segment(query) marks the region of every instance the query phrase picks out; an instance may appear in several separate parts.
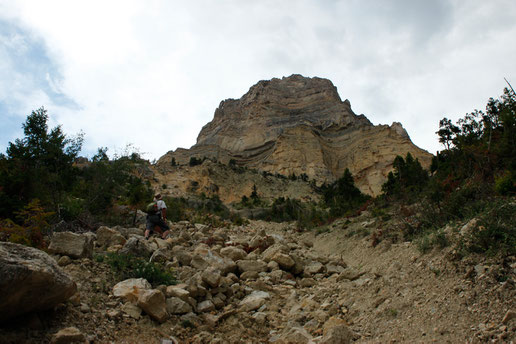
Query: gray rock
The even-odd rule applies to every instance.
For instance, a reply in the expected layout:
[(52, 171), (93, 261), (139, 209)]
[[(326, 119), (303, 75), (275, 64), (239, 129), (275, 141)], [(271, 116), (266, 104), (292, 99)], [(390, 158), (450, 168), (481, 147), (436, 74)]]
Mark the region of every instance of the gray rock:
[(272, 261), (278, 263), (279, 267), (284, 270), (288, 270), (292, 269), (295, 265), (295, 261), (288, 255), (283, 253), (278, 252), (272, 257)]
[(96, 233), (97, 239), (97, 244), (101, 247), (108, 247), (114, 245), (125, 245), (126, 239), (121, 233), (116, 230), (109, 228), (105, 226), (102, 226), (97, 229)]
[(66, 344), (79, 343), (84, 344), (86, 339), (84, 335), (80, 330), (75, 327), (69, 327), (61, 330), (52, 336), (51, 344)]
[(161, 323), (165, 322), (169, 318), (167, 311), (166, 303), (164, 295), (160, 291), (155, 289), (145, 290), (139, 297), (137, 303), (138, 306), (153, 319)]
[(123, 304), (121, 308), (122, 312), (137, 320), (140, 319), (142, 311), (142, 309), (134, 304), (130, 302), (127, 302)]
[(91, 258), (93, 253), (93, 245), (94, 243), (91, 236), (86, 235), (82, 234), (77, 234), (70, 232), (58, 232), (53, 234), (50, 244), (48, 248), (49, 252), (62, 255), (66, 255), (72, 258)]
[(220, 271), (214, 268), (209, 268), (204, 271), (201, 274), (202, 281), (208, 285), (212, 288), (217, 288), (219, 285), (221, 278), (221, 276)]
[(121, 254), (129, 254), (140, 257), (150, 258), (154, 250), (150, 243), (142, 237), (131, 237), (125, 244), (119, 252)]
[(247, 272), (251, 271), (260, 272), (266, 272), (267, 270), (267, 265), (265, 262), (258, 260), (240, 260), (236, 262), (236, 263), (240, 272)]
[(236, 261), (241, 260), (246, 258), (247, 254), (243, 249), (237, 247), (231, 246), (224, 248), (220, 250), (220, 254), (231, 259), (236, 262)]
[(131, 302), (136, 303), (140, 296), (146, 290), (151, 289), (150, 283), (146, 280), (142, 278), (134, 279), (128, 279), (120, 282), (116, 284), (113, 288), (113, 294), (114, 296), (123, 298)]
[(266, 292), (262, 291), (254, 291), (249, 295), (244, 298), (239, 304), (239, 307), (240, 305), (242, 311), (247, 312), (255, 310), (259, 308), (265, 304), (266, 300), (270, 298), (270, 294)]
[(352, 342), (353, 338), (353, 334), (351, 330), (347, 326), (344, 320), (336, 318), (331, 318), (324, 324), (324, 335), (319, 344), (347, 344)]
[(185, 314), (192, 312), (192, 306), (186, 302), (177, 297), (171, 297), (173, 298), (168, 298), (166, 301), (166, 308), (168, 313), (176, 315)]
[(77, 285), (57, 264), (54, 259), (44, 252), (37, 249), (12, 243), (0, 242), (0, 322), (28, 312), (45, 310), (67, 300), (77, 292)]
[(304, 271), (305, 275), (312, 275), (320, 273), (324, 271), (324, 266), (322, 263), (318, 262), (312, 262), (310, 263), (304, 267)]
[(200, 313), (210, 312), (214, 310), (215, 310), (215, 306), (211, 300), (207, 300), (200, 302), (197, 306), (197, 311)]
[(172, 255), (169, 249), (159, 248), (158, 250), (154, 251), (154, 252), (150, 258), (150, 262), (155, 262), (164, 263), (172, 259)]

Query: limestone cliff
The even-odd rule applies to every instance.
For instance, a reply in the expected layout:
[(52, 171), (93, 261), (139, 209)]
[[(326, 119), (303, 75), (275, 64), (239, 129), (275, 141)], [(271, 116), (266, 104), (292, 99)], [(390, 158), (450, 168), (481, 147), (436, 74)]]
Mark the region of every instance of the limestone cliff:
[(196, 144), (188, 150), (180, 149), (168, 153), (159, 160), (158, 166), (169, 166), (173, 157), (178, 164), (187, 164), (191, 157), (208, 157), (227, 164), (232, 158), (238, 165), (264, 171), (286, 175), (298, 175), (305, 174), (319, 183), (332, 181), (340, 177), (346, 168), (350, 169), (358, 186), (362, 191), (372, 195), (379, 194), (396, 155), (404, 156), (409, 152), (425, 166), (429, 166), (431, 154), (415, 146), (400, 123), (375, 126), (363, 115), (354, 114), (348, 100), (342, 101), (330, 80), (319, 78), (307, 78), (300, 75), (257, 82), (242, 98), (223, 100), (215, 111), (213, 120), (204, 126), (198, 136)]

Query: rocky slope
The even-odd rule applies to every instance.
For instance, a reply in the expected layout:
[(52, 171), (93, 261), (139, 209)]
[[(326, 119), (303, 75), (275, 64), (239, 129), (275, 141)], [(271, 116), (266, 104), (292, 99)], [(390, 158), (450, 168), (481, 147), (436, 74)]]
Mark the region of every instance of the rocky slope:
[[(454, 259), (454, 246), (422, 255), (413, 244), (384, 238), (374, 248), (371, 240), (380, 227), (389, 225), (365, 212), (361, 216), (337, 222), (331, 226), (300, 234), (293, 225), (251, 221), (248, 225), (216, 228), (186, 222), (174, 223), (171, 237), (166, 240), (155, 238), (148, 242), (142, 239), (142, 228), (100, 227), (95, 236), (95, 254), (110, 252), (129, 252), (161, 262), (176, 271), (180, 284), (152, 287), (144, 280), (117, 281), (107, 265), (89, 257), (70, 259), (65, 250), (75, 251), (85, 243), (78, 238), (75, 245), (54, 245), (60, 254), (54, 257), (77, 284), (78, 293), (67, 302), (57, 306), (53, 311), (28, 315), (0, 328), (0, 341), (7, 343), (38, 342), (64, 342), (119, 343), (321, 343), (449, 342), (510, 342), (516, 339), (516, 299), (515, 280), (516, 260), (513, 256), (503, 262), (472, 256), (463, 260)], [(451, 241), (460, 233), (458, 226), (447, 231)]]
[(181, 149), (165, 154), (157, 163), (163, 171), (170, 166), (172, 159), (182, 165), (187, 164), (191, 157), (215, 159), (227, 164), (232, 158), (238, 165), (287, 176), (304, 174), (320, 183), (333, 181), (341, 176), (347, 167), (355, 177), (357, 186), (364, 192), (373, 195), (379, 194), (396, 155), (404, 156), (409, 152), (426, 167), (430, 164), (431, 154), (414, 146), (407, 133), (399, 123), (375, 126), (363, 115), (354, 115), (348, 100), (342, 101), (331, 81), (319, 78), (308, 78), (298, 75), (283, 78), (261, 81), (252, 87), (242, 98), (222, 101), (216, 110), (213, 120), (202, 128), (195, 145), (189, 149)]

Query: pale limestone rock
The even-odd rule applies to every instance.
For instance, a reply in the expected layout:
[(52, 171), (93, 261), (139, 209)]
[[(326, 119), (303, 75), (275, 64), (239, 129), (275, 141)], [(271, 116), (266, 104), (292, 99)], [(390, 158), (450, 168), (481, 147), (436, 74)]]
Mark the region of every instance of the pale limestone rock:
[(197, 309), (198, 313), (201, 313), (210, 312), (214, 310), (215, 310), (215, 306), (211, 300), (204, 300), (197, 305)]
[(136, 305), (130, 302), (127, 302), (123, 304), (121, 308), (122, 312), (137, 320), (140, 319), (142, 311), (142, 309)]
[(166, 290), (166, 296), (169, 297), (176, 297), (186, 301), (190, 295), (190, 292), (185, 289), (186, 285), (182, 284), (184, 285), (177, 285), (168, 286)]
[(124, 245), (127, 239), (119, 232), (113, 229), (109, 228), (105, 226), (101, 226), (96, 230), (97, 242), (98, 246), (103, 247), (107, 247), (115, 245)]
[[(430, 165), (432, 155), (414, 145), (400, 123), (395, 122), (391, 125), (373, 125), (365, 116), (353, 114), (349, 101), (342, 101), (331, 81), (319, 78), (305, 78), (298, 74), (283, 78), (257, 82), (241, 99), (230, 99), (223, 101), (215, 111), (213, 120), (204, 126), (199, 134), (196, 145), (189, 149), (179, 149), (162, 157), (157, 164), (160, 169), (171, 170), (170, 163), (173, 157), (179, 165), (187, 165), (191, 157), (207, 156), (227, 164), (231, 159), (235, 159), (238, 165), (287, 176), (304, 174), (320, 183), (334, 181), (342, 176), (346, 167), (350, 170), (358, 187), (364, 192), (378, 196), (397, 155), (405, 157), (408, 152), (426, 168)], [(208, 176), (201, 174), (198, 179), (198, 189), (210, 193), (210, 185), (217, 185), (217, 193), (225, 203), (238, 200), (249, 191), (253, 184), (233, 182), (227, 179), (225, 183), (215, 182)], [(158, 181), (184, 188), (186, 184), (178, 174)], [(284, 196), (271, 189), (269, 198)]]
[(119, 252), (121, 254), (130, 254), (139, 257), (150, 258), (155, 249), (149, 242), (142, 237), (130, 237)]
[(75, 327), (69, 327), (61, 330), (52, 336), (51, 344), (74, 344), (79, 343), (84, 344), (86, 340), (85, 336), (80, 330)]
[(120, 282), (116, 284), (113, 288), (113, 294), (114, 296), (123, 298), (131, 302), (136, 303), (142, 293), (143, 293), (147, 290), (152, 288), (149, 282), (143, 278), (133, 279), (128, 279)]
[(239, 304), (240, 307), (243, 312), (248, 312), (253, 311), (259, 308), (265, 304), (266, 300), (270, 299), (270, 294), (266, 292), (262, 291), (254, 291), (249, 295), (244, 298)]
[(318, 262), (310, 262), (309, 264), (304, 267), (304, 271), (305, 275), (314, 275), (320, 273), (324, 271), (324, 266), (322, 263)]
[(237, 265), (239, 270), (243, 273), (244, 272), (248, 272), (252, 271), (257, 272), (266, 272), (267, 270), (267, 265), (265, 262), (258, 260), (240, 260), (236, 262)]
[(0, 292), (2, 296), (0, 300), (0, 322), (31, 311), (39, 311), (49, 309), (73, 296), (77, 291), (77, 284), (57, 264), (55, 260), (46, 253), (37, 249), (13, 243), (0, 242)]
[(202, 281), (204, 282), (212, 288), (217, 288), (219, 285), (221, 278), (221, 276), (220, 271), (212, 267), (203, 271), (201, 274)]
[(92, 237), (84, 234), (78, 234), (70, 232), (56, 232), (52, 237), (50, 244), (48, 248), (49, 252), (57, 254), (64, 255), (68, 256), (72, 258), (91, 258), (93, 253), (93, 246), (94, 242)]
[(243, 249), (236, 247), (231, 246), (221, 249), (220, 253), (221, 255), (229, 258), (236, 262), (236, 261), (241, 260), (246, 258), (247, 254)]
[(167, 299), (166, 300), (166, 308), (169, 314), (175, 314), (173, 315), (182, 314), (186, 314), (190, 312), (192, 312), (192, 306), (183, 300), (177, 297), (172, 297)]
[(145, 290), (139, 296), (137, 303), (138, 306), (153, 319), (161, 323), (165, 322), (169, 316), (167, 310), (165, 298), (162, 292), (155, 289)]
[(353, 333), (348, 327), (346, 323), (343, 319), (332, 317), (324, 324), (323, 331), (323, 337), (319, 343), (324, 344), (347, 344), (353, 342)]
[(289, 270), (295, 266), (295, 262), (289, 255), (277, 252), (272, 258), (272, 261), (278, 263), (282, 270)]

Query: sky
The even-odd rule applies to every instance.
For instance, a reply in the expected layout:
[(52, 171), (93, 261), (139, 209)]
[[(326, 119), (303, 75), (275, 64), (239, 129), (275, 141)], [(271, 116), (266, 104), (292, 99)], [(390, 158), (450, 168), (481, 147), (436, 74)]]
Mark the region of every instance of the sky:
[(84, 132), (83, 156), (93, 157), (99, 147), (107, 147), (111, 157), (134, 149), (151, 162), (172, 149), (192, 147), (202, 127), (213, 119), (214, 111), (222, 100), (242, 97), (257, 81), (297, 74), (330, 79), (337, 88), (342, 100), (349, 99), (354, 113), (366, 115), (374, 125), (401, 122), (416, 145), (432, 153), (442, 149), (436, 134), (439, 120), (446, 117), (455, 121), (475, 109), (484, 110), (489, 97), (499, 97), (507, 85), (504, 77), (516, 87), (516, 0), (260, 0), (193, 0), (187, 1), (165, 0), (60, 0), (0, 0), (0, 152), (5, 152), (9, 142), (23, 137), (22, 125), (30, 112), (43, 106), (48, 112), (50, 129), (60, 124), (69, 138)]

